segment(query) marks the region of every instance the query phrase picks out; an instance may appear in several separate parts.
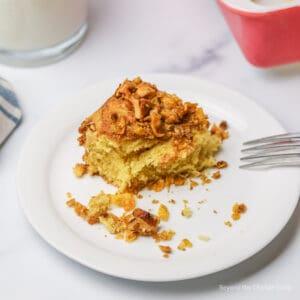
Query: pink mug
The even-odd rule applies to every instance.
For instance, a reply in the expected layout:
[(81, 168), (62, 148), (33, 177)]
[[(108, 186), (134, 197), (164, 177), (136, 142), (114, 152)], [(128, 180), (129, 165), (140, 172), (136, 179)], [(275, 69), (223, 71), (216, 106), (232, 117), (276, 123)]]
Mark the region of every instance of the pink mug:
[(246, 0), (217, 0), (220, 6), (226, 20), (242, 51), (249, 62), (258, 67), (270, 67), (300, 61), (300, 0), (276, 0), (269, 1), (265, 0), (258, 1)]

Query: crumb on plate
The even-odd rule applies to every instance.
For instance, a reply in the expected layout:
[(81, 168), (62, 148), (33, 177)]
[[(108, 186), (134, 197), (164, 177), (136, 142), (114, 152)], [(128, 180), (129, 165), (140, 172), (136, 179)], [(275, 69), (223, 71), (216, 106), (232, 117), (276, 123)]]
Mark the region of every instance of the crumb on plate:
[(165, 204), (160, 204), (159, 209), (158, 207), (158, 212), (157, 214), (161, 221), (168, 221), (169, 217), (169, 211), (167, 207), (168, 206), (163, 205)]
[(241, 203), (242, 204), (236, 203), (235, 203), (232, 209), (232, 213), (231, 218), (236, 221), (237, 220), (239, 220), (241, 216), (241, 214), (245, 213), (247, 210), (247, 208), (245, 204)]
[(182, 209), (181, 214), (182, 216), (186, 218), (190, 218), (192, 215), (192, 211), (189, 207), (185, 205), (186, 206)]
[(202, 241), (205, 241), (206, 242), (210, 240), (210, 237), (206, 235), (202, 235), (202, 234), (198, 236), (198, 239)]
[(220, 171), (217, 171), (213, 173), (212, 178), (214, 179), (218, 179), (222, 176), (221, 175)]
[(207, 175), (202, 172), (200, 175), (200, 177), (202, 184), (203, 185), (211, 183), (212, 180), (211, 179), (207, 177)]
[(172, 250), (170, 246), (158, 245), (160, 246), (158, 246), (161, 251), (166, 254), (168, 254), (172, 253)]
[(226, 131), (227, 127), (227, 123), (226, 121), (222, 121), (218, 127), (214, 122), (213, 126), (212, 124), (211, 133), (216, 135), (220, 137), (223, 140), (228, 138), (229, 137), (229, 133)]
[(229, 227), (232, 227), (232, 223), (229, 221), (225, 221), (224, 224)]
[(168, 241), (172, 240), (173, 236), (176, 234), (175, 231), (171, 230), (164, 230), (160, 232), (158, 232), (154, 235), (153, 236), (153, 237), (156, 243), (157, 242), (164, 241)]
[(193, 188), (199, 185), (196, 181), (192, 180), (190, 180), (190, 190), (193, 190)]
[(186, 238), (182, 239), (182, 240), (177, 247), (177, 249), (182, 251), (186, 251), (186, 248), (192, 248), (193, 246), (193, 244)]
[(218, 161), (216, 164), (216, 166), (218, 169), (222, 169), (227, 167), (228, 165), (229, 164), (225, 161), (221, 160), (222, 161)]
[(81, 177), (87, 173), (87, 165), (82, 163), (78, 163), (74, 166), (73, 170), (73, 174), (74, 173), (76, 177)]
[(197, 202), (200, 204), (202, 204), (206, 202), (206, 199), (203, 199)]
[(67, 198), (72, 198), (72, 194), (69, 192), (66, 193)]

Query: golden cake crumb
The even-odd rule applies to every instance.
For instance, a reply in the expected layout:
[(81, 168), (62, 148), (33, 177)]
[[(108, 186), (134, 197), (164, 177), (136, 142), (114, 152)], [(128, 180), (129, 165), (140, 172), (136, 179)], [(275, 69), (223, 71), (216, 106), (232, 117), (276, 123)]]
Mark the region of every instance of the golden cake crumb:
[(182, 177), (175, 177), (174, 182), (175, 186), (180, 186), (185, 185), (186, 182), (186, 178)]
[(167, 201), (171, 204), (176, 204), (176, 201), (173, 199), (171, 199)]
[(158, 209), (158, 213), (157, 213), (159, 218), (160, 218), (161, 221), (168, 221), (169, 217), (169, 211), (167, 207), (163, 204), (160, 204), (159, 208)]
[(136, 240), (138, 236), (138, 234), (132, 231), (126, 231), (125, 234), (125, 241), (129, 243), (130, 243)]
[(225, 221), (224, 224), (229, 227), (232, 227), (232, 223), (229, 221)]
[(88, 210), (87, 207), (78, 202), (76, 202), (74, 206), (75, 213), (79, 216), (83, 218), (87, 218), (88, 214)]
[(143, 197), (143, 195), (142, 194), (138, 194), (137, 197), (138, 199), (142, 199)]
[(66, 193), (67, 198), (72, 198), (72, 194), (69, 192)]
[(190, 218), (192, 215), (192, 210), (187, 206), (186, 206), (182, 209), (181, 214), (182, 216), (186, 218)]
[(242, 203), (243, 204), (235, 203), (232, 209), (232, 213), (231, 218), (236, 221), (237, 220), (239, 220), (241, 216), (241, 214), (245, 213), (247, 209), (246, 205)]
[(247, 209), (246, 205), (244, 203), (238, 204), (240, 203), (235, 203), (232, 210), (234, 211), (232, 212), (239, 213), (245, 213)]
[(218, 214), (218, 211), (214, 209), (213, 212), (214, 214)]
[(212, 178), (214, 179), (218, 179), (222, 176), (221, 175), (220, 171), (217, 171), (213, 173)]
[(186, 248), (192, 248), (193, 246), (193, 244), (186, 238), (182, 239), (182, 240), (177, 247), (177, 249), (181, 250), (182, 251), (186, 251)]
[(206, 201), (207, 200), (203, 199), (197, 202), (200, 204), (202, 204), (206, 202)]
[(223, 140), (228, 138), (229, 137), (229, 133), (226, 131), (227, 127), (227, 123), (226, 121), (222, 121), (218, 127), (216, 124), (213, 124), (211, 129), (211, 133), (218, 136)]
[(162, 191), (165, 187), (165, 181), (164, 179), (160, 179), (155, 182), (156, 183), (151, 184), (149, 189), (154, 190), (152, 191), (158, 192)]
[(115, 237), (117, 239), (124, 239), (124, 234), (122, 233), (118, 233), (120, 234), (116, 234)]
[(66, 202), (67, 206), (72, 207), (74, 207), (76, 200), (73, 198), (71, 199)]
[(241, 215), (239, 214), (241, 213), (233, 213), (232, 212), (231, 217), (234, 221), (239, 220)]
[(190, 180), (190, 190), (193, 190), (193, 188), (199, 185), (196, 181)]
[(87, 164), (77, 163), (73, 169), (73, 173), (78, 177), (82, 177), (83, 175), (87, 173), (87, 165), (85, 165)]
[(216, 163), (216, 167), (219, 169), (225, 168), (229, 165), (228, 164), (226, 161), (219, 161)]
[(211, 183), (211, 179), (207, 177), (207, 175), (203, 173), (201, 173), (200, 176), (202, 182), (202, 186), (203, 185)]
[[(74, 198), (67, 201), (66, 203), (69, 207), (73, 207), (76, 214), (86, 220), (90, 224), (102, 223), (111, 234), (117, 234), (116, 238), (121, 239), (122, 235), (125, 236), (125, 241), (130, 242), (134, 241), (139, 236), (150, 236), (154, 237), (157, 233), (160, 220), (157, 216), (153, 215), (146, 211), (139, 208), (134, 208), (133, 202), (134, 198), (133, 195), (128, 193), (112, 195), (101, 192), (98, 195), (94, 196), (90, 199), (88, 207), (85, 206), (75, 200)], [(119, 217), (110, 212), (112, 205), (117, 205), (123, 208), (125, 212), (121, 217)], [(129, 209), (135, 209), (130, 213), (128, 213)]]
[(152, 202), (152, 204), (158, 204), (160, 202), (156, 199), (153, 199)]
[(171, 230), (164, 230), (160, 232), (159, 232), (154, 235), (153, 234), (153, 239), (154, 237), (155, 242), (166, 241), (170, 241), (173, 237), (175, 235), (175, 231)]
[(119, 194), (111, 195), (111, 203), (122, 208), (126, 211), (129, 211), (134, 209), (136, 205), (135, 199), (133, 194), (131, 193), (122, 193), (124, 194)]
[(112, 213), (107, 213), (103, 215), (98, 216), (100, 221), (102, 225), (103, 224), (106, 228), (111, 234), (118, 234), (122, 232), (123, 232), (122, 223), (119, 217), (115, 215)]
[(85, 219), (87, 218), (88, 214), (88, 208), (82, 204), (76, 201), (74, 197), (66, 202), (67, 206), (72, 207), (77, 215), (82, 218)]
[(168, 254), (172, 253), (172, 250), (170, 246), (158, 245), (160, 246), (158, 246), (161, 251), (166, 254)]
[(202, 234), (198, 236), (199, 240), (204, 241), (206, 242), (210, 240), (210, 237), (205, 235), (202, 235)]
[(224, 120), (220, 122), (219, 127), (224, 130), (227, 130), (228, 128), (228, 123)]

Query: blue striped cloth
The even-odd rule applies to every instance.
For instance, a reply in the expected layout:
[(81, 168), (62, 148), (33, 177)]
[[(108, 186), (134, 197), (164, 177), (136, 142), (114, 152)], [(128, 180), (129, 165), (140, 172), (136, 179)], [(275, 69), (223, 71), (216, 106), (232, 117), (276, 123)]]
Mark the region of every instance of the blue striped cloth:
[(16, 95), (13, 90), (11, 85), (7, 81), (0, 77), (0, 147), (12, 132), (19, 124), (21, 120), (22, 115), (17, 99)]

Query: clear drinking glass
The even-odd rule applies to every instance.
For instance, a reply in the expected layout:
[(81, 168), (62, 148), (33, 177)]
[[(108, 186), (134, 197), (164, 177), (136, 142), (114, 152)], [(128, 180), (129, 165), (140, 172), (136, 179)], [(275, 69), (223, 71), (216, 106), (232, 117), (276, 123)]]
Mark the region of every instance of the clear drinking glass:
[(87, 4), (88, 0), (0, 0), (0, 62), (6, 64), (20, 66), (31, 66), (43, 64), (58, 60), (70, 53), (78, 47), (84, 36), (87, 30)]

